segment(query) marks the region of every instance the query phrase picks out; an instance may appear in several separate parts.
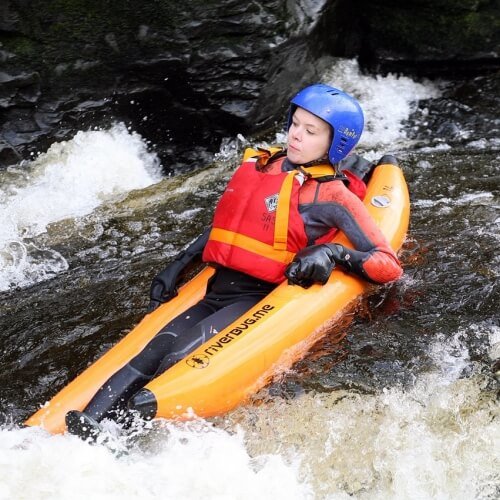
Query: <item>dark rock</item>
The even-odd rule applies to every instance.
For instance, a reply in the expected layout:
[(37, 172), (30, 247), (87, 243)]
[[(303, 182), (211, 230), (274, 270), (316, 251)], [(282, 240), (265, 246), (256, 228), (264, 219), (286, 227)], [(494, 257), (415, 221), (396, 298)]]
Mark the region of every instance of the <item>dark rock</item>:
[(16, 7), (11, 5), (9, 1), (0, 3), (0, 31), (7, 33), (14, 33), (20, 29), (20, 16), (16, 11)]
[(460, 2), (449, 0), (415, 0), (404, 2), (393, 0), (379, 0), (375, 2), (367, 0), (360, 0), (358, 4), (359, 20), (362, 36), (360, 56), (362, 63), (374, 70), (404, 71), (431, 76), (454, 76), (496, 70), (499, 66), (500, 38), (500, 5), (498, 0), (464, 0)]
[(35, 150), (44, 150), (54, 140), (68, 137), (86, 127), (107, 126), (115, 120), (123, 121), (150, 141), (160, 156), (166, 169), (173, 165), (193, 166), (204, 161), (204, 152), (217, 150), (223, 137), (264, 131), (283, 119), (290, 96), (301, 87), (318, 80), (330, 64), (332, 56), (359, 57), (364, 67), (379, 71), (414, 71), (431, 75), (451, 71), (476, 71), (494, 68), (498, 66), (498, 2), (491, 0), (465, 0), (458, 5), (453, 0), (411, 0), (402, 4), (393, 0), (271, 0), (264, 2), (244, 2), (233, 0), (176, 0), (106, 2), (91, 0), (85, 2), (4, 0), (0, 9), (0, 60), (3, 66), (0, 81), (0, 135), (25, 158)]
[(5, 141), (0, 139), (0, 169), (2, 165), (8, 165), (12, 164), (17, 163), (23, 159), (21, 157), (14, 147)]
[[(16, 78), (2, 95), (2, 104), (7, 111), (0, 120), (1, 133), (26, 157), (36, 144), (41, 149), (59, 129), (76, 131), (84, 126), (104, 126), (114, 120), (123, 120), (153, 143), (166, 165), (178, 163), (181, 155), (184, 164), (196, 164), (205, 149), (217, 151), (222, 137), (240, 132), (246, 133), (271, 125), (283, 111), (290, 94), (306, 81), (317, 80), (320, 75), (315, 52), (307, 41), (329, 1), (307, 2), (268, 1), (265, 5), (229, 0), (188, 1), (181, 4), (172, 0), (157, 2), (124, 2), (118, 7), (93, 0), (82, 5), (62, 2), (25, 2), (10, 0), (3, 5), (9, 13), (11, 35), (0, 38), (8, 52), (17, 56), (9, 61), (9, 73)], [(42, 78), (38, 88), (28, 86), (21, 76), (27, 68)], [(36, 102), (30, 119), (23, 108)], [(34, 135), (27, 140), (30, 129)]]
[(0, 107), (5, 109), (17, 104), (18, 105), (33, 104), (37, 102), (41, 94), (40, 87), (40, 79), (39, 74), (35, 72), (31, 73), (20, 73), (13, 75), (4, 72), (0, 72)]

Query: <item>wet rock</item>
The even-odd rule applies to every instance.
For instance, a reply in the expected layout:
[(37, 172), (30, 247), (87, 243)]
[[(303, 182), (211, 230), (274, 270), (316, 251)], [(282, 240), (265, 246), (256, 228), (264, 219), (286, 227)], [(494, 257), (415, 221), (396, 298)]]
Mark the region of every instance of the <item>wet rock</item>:
[(25, 73), (11, 74), (0, 71), (0, 108), (8, 108), (14, 105), (20, 105), (33, 104), (37, 102), (41, 94), (40, 85), (40, 78), (39, 74), (35, 72), (31, 73)]
[(153, 144), (165, 167), (175, 164), (191, 166), (203, 161), (204, 151), (217, 151), (223, 137), (264, 131), (283, 119), (289, 97), (302, 86), (318, 80), (335, 56), (358, 57), (365, 67), (380, 70), (443, 72), (447, 69), (493, 67), (498, 58), (498, 8), (495, 2), (487, 0), (467, 0), (458, 6), (451, 0), (412, 0), (403, 4), (394, 0), (371, 2), (367, 0), (272, 0), (265, 2), (244, 2), (233, 0), (203, 0), (113, 3), (91, 0), (83, 3), (12, 0), (4, 0), (0, 8), (0, 59), (2, 66), (0, 91), (0, 134), (25, 158), (36, 149), (44, 150), (51, 140), (67, 137), (86, 126), (105, 126), (114, 120), (124, 121)]
[[(33, 151), (33, 143), (48, 140), (50, 136), (60, 135), (58, 129), (77, 130), (87, 123), (93, 126), (103, 126), (113, 120), (123, 120), (155, 145), (165, 165), (179, 162), (179, 156), (187, 165), (199, 162), (204, 150), (216, 151), (223, 137), (256, 130), (271, 125), (283, 111), (289, 96), (304, 82), (318, 79), (321, 71), (314, 46), (313, 33), (328, 1), (306, 2), (268, 1), (265, 5), (228, 0), (178, 3), (172, 0), (158, 2), (126, 3), (118, 7), (95, 1), (86, 2), (84, 7), (70, 3), (55, 4), (35, 0), (29, 4), (11, 0), (4, 4), (12, 20), (9, 25), (15, 34), (0, 40), (15, 57), (9, 60), (9, 72), (16, 77), (2, 97), (3, 106), (8, 112), (0, 118), (0, 131), (25, 156)], [(21, 118), (16, 109), (25, 107), (29, 102), (38, 104), (32, 110), (33, 137), (27, 140), (25, 134), (31, 126), (23, 108)], [(30, 87), (20, 76), (28, 67), (41, 76), (38, 87)]]
[(3, 140), (0, 139), (0, 169), (2, 165), (8, 165), (12, 164), (17, 163), (22, 160), (21, 156), (12, 145)]
[(0, 3), (0, 31), (7, 33), (15, 33), (20, 27), (20, 16), (18, 12), (16, 12), (16, 7), (7, 1)]
[(359, 13), (358, 22), (363, 31), (362, 38), (358, 43), (361, 47), (360, 55), (363, 62), (374, 70), (405, 71), (433, 76), (440, 75), (474, 74), (498, 69), (500, 49), (500, 5), (497, 0), (465, 0), (458, 3), (452, 0), (413, 0), (405, 2), (394, 0), (381, 0), (377, 1), (361, 0), (358, 4)]

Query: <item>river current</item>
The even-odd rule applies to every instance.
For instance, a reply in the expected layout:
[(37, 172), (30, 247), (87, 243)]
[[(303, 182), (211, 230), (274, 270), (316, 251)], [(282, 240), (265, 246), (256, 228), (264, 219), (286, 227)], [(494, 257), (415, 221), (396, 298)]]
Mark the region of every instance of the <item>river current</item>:
[[(210, 164), (188, 174), (165, 177), (152, 145), (121, 123), (107, 130), (81, 130), (71, 141), (54, 144), (31, 161), (0, 172), (0, 499), (46, 498), (237, 499), (491, 499), (500, 497), (500, 421), (497, 379), (500, 375), (499, 266), (499, 75), (452, 81), (422, 81), (403, 76), (362, 74), (354, 60), (339, 60), (323, 79), (359, 97), (368, 123), (357, 151), (374, 161), (386, 153), (397, 154), (407, 179), (412, 203), (410, 230), (401, 253), (406, 275), (397, 283), (376, 289), (360, 303), (354, 315), (314, 346), (308, 355), (244, 405), (222, 417), (185, 423), (155, 422), (133, 436), (117, 437), (112, 444), (91, 446), (70, 435), (51, 436), (38, 428), (23, 428), (20, 424), (55, 393), (127, 333), (146, 311), (149, 283), (156, 272), (209, 224), (215, 204), (250, 139), (240, 136), (226, 139)], [(267, 142), (286, 140), (280, 128)], [(340, 327), (348, 334), (337, 344)]]

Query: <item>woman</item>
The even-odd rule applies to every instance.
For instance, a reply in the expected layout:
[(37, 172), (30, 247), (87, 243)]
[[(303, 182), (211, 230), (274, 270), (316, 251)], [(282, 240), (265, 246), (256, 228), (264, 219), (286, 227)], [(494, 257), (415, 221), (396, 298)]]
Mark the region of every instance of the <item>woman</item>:
[[(315, 283), (325, 284), (336, 264), (373, 283), (385, 283), (399, 278), (402, 273), (397, 257), (369, 215), (361, 199), (366, 187), (359, 178), (364, 172), (341, 171), (339, 165), (358, 142), (364, 123), (363, 113), (357, 101), (340, 90), (320, 83), (304, 89), (292, 99), (289, 113), (287, 149), (259, 150), (253, 157), (245, 159), (230, 181), (216, 208), (212, 226), (160, 273), (154, 279), (151, 286), (150, 312), (176, 295), (178, 278), (187, 265), (201, 255), (204, 261), (217, 267), (203, 299), (164, 327), (139, 354), (105, 383), (82, 412), (72, 411), (67, 414), (66, 421), (69, 431), (84, 437), (94, 437), (99, 430), (99, 423), (104, 417), (116, 419), (125, 408), (137, 410), (144, 418), (151, 416), (147, 390), (140, 391), (150, 380), (163, 372), (247, 311), (286, 278), (292, 284), (308, 287)], [(329, 243), (337, 230), (343, 230), (355, 249)], [(370, 165), (361, 160), (353, 162), (355, 167)]]

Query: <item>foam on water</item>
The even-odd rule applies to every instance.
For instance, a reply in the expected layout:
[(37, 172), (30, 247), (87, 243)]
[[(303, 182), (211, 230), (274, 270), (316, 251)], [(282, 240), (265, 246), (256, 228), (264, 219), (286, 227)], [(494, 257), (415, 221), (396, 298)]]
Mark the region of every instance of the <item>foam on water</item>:
[(429, 81), (423, 83), (417, 82), (408, 77), (389, 74), (387, 76), (362, 74), (356, 59), (345, 59), (338, 61), (335, 65), (323, 78), (324, 82), (345, 91), (358, 99), (365, 115), (365, 127), (359, 143), (359, 147), (367, 150), (374, 149), (378, 150), (377, 154), (383, 153), (388, 146), (392, 152), (404, 145), (407, 136), (404, 128), (405, 122), (416, 108), (418, 101), (438, 97), (441, 92), (437, 85)]
[[(407, 121), (416, 109), (419, 101), (439, 97), (442, 92), (439, 85), (430, 81), (417, 82), (408, 77), (389, 74), (385, 76), (377, 75), (363, 74), (356, 59), (339, 59), (335, 64), (322, 78), (322, 82), (345, 91), (358, 99), (363, 110), (365, 119), (365, 127), (356, 150), (370, 160), (378, 160), (381, 155), (390, 152), (394, 153), (411, 145), (406, 132)], [(276, 143), (285, 145), (287, 134), (281, 131), (276, 134)], [(224, 149), (228, 151), (228, 145), (224, 143)], [(239, 140), (243, 142), (244, 138), (240, 135)], [(425, 108), (422, 113), (426, 113)]]
[[(133, 189), (141, 189), (160, 179), (157, 155), (148, 151), (146, 145), (140, 136), (127, 130), (124, 125), (117, 125), (107, 131), (79, 132), (72, 140), (52, 145), (48, 151), (26, 166), (0, 174), (0, 291), (15, 287), (21, 287), (50, 278), (68, 267), (65, 256), (49, 246), (41, 248), (31, 239), (45, 232), (50, 224), (64, 219), (81, 217), (90, 213), (110, 198), (122, 195)], [(366, 126), (360, 142), (360, 151), (373, 161), (385, 152), (392, 152), (406, 144), (404, 125), (419, 100), (439, 96), (439, 88), (430, 82), (418, 83), (407, 77), (363, 75), (356, 60), (338, 60), (332, 69), (324, 76), (323, 81), (346, 90), (358, 98), (365, 112)], [(240, 134), (234, 141), (224, 141), (217, 159), (221, 163), (240, 154), (241, 149), (249, 144)], [(286, 134), (277, 133), (276, 142), (286, 143)]]
[[(427, 352), (434, 369), (416, 379), (412, 387), (391, 387), (375, 395), (337, 390), (327, 394), (306, 394), (289, 402), (276, 398), (264, 406), (239, 408), (224, 420), (225, 430), (208, 424), (167, 426), (165, 431), (144, 438), (147, 444), (134, 446), (120, 457), (104, 445), (90, 446), (71, 436), (50, 436), (39, 429), (0, 428), (0, 498), (107, 498), (205, 498), (230, 499), (247, 498), (418, 499), (494, 498), (499, 486), (500, 454), (500, 420), (495, 396), (485, 389), (488, 376), (471, 359), (463, 336), (474, 335), (490, 344), (489, 354), (495, 360), (500, 354), (500, 331), (490, 325), (476, 325), (450, 339), (438, 336)], [(0, 202), (0, 290), (12, 286), (26, 285), (65, 269), (65, 259), (51, 248), (34, 249), (29, 239), (44, 232), (53, 221), (86, 215), (108, 199), (158, 181), (157, 158), (149, 153), (141, 138), (120, 126), (104, 132), (81, 132), (71, 141), (53, 146), (25, 170), (10, 170), (1, 181)], [(407, 77), (362, 75), (356, 61), (340, 61), (323, 80), (358, 96), (365, 111), (368, 126), (360, 144), (374, 159), (378, 154), (408, 146), (404, 126), (419, 99), (435, 98), (440, 92), (434, 84), (414, 82)], [(481, 200), (485, 193), (461, 198), (461, 204)], [(236, 148), (226, 142), (220, 155), (231, 156)], [(245, 146), (244, 137), (237, 138)]]
[[(459, 331), (453, 339), (438, 338), (430, 347), (429, 356), (434, 362), (434, 369), (419, 377), (411, 388), (393, 387), (376, 394), (362, 394), (351, 391), (334, 391), (330, 393), (308, 394), (292, 401), (273, 400), (271, 407), (253, 409), (247, 419), (248, 446), (252, 453), (271, 453), (279, 451), (284, 456), (295, 454), (300, 448), (302, 456), (302, 472), (314, 489), (317, 498), (343, 499), (351, 498), (376, 500), (399, 499), (489, 499), (496, 498), (500, 488), (500, 412), (494, 391), (487, 391), (488, 376), (470, 360), (464, 339), (468, 334), (484, 339), (496, 350), (499, 337), (498, 328), (487, 324), (473, 326), (467, 331)], [(241, 414), (232, 417), (241, 421)]]
[(418, 207), (430, 207), (443, 205), (447, 208), (452, 205), (456, 206), (461, 205), (465, 206), (472, 205), (476, 203), (480, 204), (481, 202), (494, 200), (494, 193), (481, 191), (483, 192), (470, 193), (453, 198), (443, 197), (435, 200), (423, 199), (418, 199), (413, 202), (413, 206)]
[(494, 392), (486, 390), (488, 376), (471, 358), (464, 338), (474, 336), (488, 347), (492, 359), (499, 355), (500, 328), (487, 323), (460, 330), (450, 339), (439, 335), (429, 347), (430, 371), (420, 376), (411, 387), (391, 387), (373, 395), (341, 390), (324, 393), (309, 393), (292, 400), (274, 398), (265, 405), (239, 408), (215, 426), (202, 420), (181, 424), (164, 423), (145, 432), (134, 442), (91, 446), (70, 435), (50, 436), (40, 429), (0, 429), (0, 500), (17, 498), (101, 498), (266, 499), (358, 499), (383, 500), (435, 498), (444, 500), (496, 498), (500, 484), (500, 413)]
[(5, 290), (12, 286), (24, 286), (48, 278), (68, 267), (63, 255), (50, 248), (38, 249), (30, 239), (45, 232), (50, 224), (64, 219), (80, 217), (90, 213), (104, 202), (123, 195), (131, 190), (145, 187), (160, 180), (159, 160), (156, 155), (148, 151), (145, 143), (138, 134), (129, 132), (123, 124), (117, 124), (107, 131), (78, 132), (72, 140), (53, 144), (47, 152), (39, 155), (37, 159), (21, 168), (10, 169), (0, 177), (0, 290)]
[(136, 448), (120, 456), (103, 445), (91, 446), (70, 435), (49, 436), (39, 429), (0, 430), (0, 499), (40, 498), (63, 499), (158, 499), (253, 499), (258, 498), (274, 500), (278, 498), (301, 499), (309, 497), (309, 486), (297, 479), (297, 466), (293, 461), (287, 463), (278, 455), (262, 455), (252, 458), (245, 449), (242, 432), (230, 433), (202, 424), (196, 425), (166, 426), (163, 432), (156, 432), (154, 438), (154, 450)]

